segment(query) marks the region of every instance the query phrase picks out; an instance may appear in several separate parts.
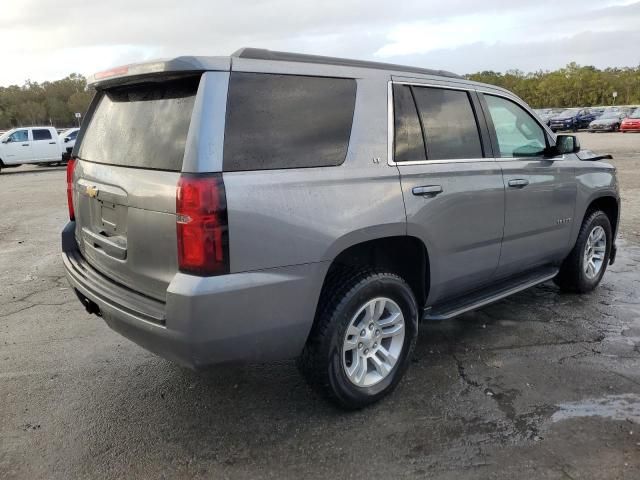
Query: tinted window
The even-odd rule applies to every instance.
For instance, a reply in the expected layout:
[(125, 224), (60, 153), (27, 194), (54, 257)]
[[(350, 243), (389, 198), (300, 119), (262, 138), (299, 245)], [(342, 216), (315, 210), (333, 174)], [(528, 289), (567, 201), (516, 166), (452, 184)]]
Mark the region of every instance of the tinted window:
[(199, 80), (198, 76), (189, 78), (160, 83), (153, 83), (115, 88), (102, 93), (96, 100), (97, 104), (83, 137), (78, 156), (90, 161), (115, 165), (177, 171), (181, 170), (188, 130)]
[(28, 140), (28, 131), (26, 130), (18, 130), (13, 133), (8, 137), (11, 141), (12, 142), (27, 142)]
[(33, 132), (33, 137), (34, 141), (41, 140), (48, 140), (52, 139), (51, 133), (49, 130), (41, 129), (34, 129)]
[(76, 139), (78, 132), (79, 131), (75, 131), (73, 132), (66, 137), (70, 140), (72, 140)]
[(473, 109), (467, 92), (437, 88), (414, 87), (413, 91), (425, 133), (428, 160), (453, 159), (470, 159), (483, 157), (479, 133)]
[(408, 85), (393, 84), (394, 113), (394, 161), (399, 162), (417, 160), (425, 160), (426, 156), (422, 131), (411, 89)]
[(344, 160), (347, 152), (355, 104), (356, 80), (316, 77), (246, 73), (237, 72), (231, 74), (228, 99), (224, 152), (224, 170), (229, 171), (292, 168), (340, 165)]
[(541, 155), (546, 147), (546, 138), (543, 128), (522, 108), (513, 102), (503, 98), (489, 95), (485, 95), (491, 119), (495, 129), (500, 157), (528, 157)]

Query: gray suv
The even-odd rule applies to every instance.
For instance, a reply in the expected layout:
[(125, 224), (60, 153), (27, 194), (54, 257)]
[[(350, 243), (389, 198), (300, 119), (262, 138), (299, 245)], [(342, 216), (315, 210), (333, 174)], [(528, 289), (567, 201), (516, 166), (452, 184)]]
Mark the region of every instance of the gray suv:
[(619, 196), (614, 167), (591, 152), (581, 151), (575, 136), (555, 136), (518, 97), (503, 89), (470, 81), (446, 72), (384, 64), (244, 48), (229, 57), (187, 57), (122, 67), (94, 75), (95, 94), (66, 172), (70, 220), (62, 234), (63, 259), (68, 279), (87, 310), (102, 317), (111, 328), (157, 354), (191, 368), (226, 362), (262, 362), (295, 357), (311, 386), (346, 408), (358, 408), (376, 401), (394, 389), (408, 366), (420, 320), (444, 320), (551, 279), (562, 289), (581, 293), (595, 289), (614, 256), (619, 213)]

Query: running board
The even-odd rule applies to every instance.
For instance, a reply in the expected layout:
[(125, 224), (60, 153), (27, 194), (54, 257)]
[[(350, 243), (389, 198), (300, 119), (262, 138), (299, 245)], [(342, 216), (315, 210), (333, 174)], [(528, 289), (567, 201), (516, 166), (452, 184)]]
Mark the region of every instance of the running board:
[(473, 292), (462, 297), (448, 301), (444, 303), (435, 305), (427, 309), (424, 314), (423, 320), (444, 320), (449, 319), (466, 312), (482, 307), (500, 300), (511, 295), (549, 280), (555, 277), (558, 272), (558, 268), (554, 267), (547, 267), (522, 275), (504, 280), (493, 286)]

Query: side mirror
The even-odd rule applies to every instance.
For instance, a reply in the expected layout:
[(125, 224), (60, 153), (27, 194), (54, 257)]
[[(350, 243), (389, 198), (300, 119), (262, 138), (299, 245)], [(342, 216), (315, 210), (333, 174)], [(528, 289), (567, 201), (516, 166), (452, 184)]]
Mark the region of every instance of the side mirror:
[(11, 142), (11, 137), (9, 137), (3, 140), (2, 141), (3, 144), (6, 144)]
[(573, 135), (558, 135), (556, 139), (556, 145), (554, 149), (556, 155), (561, 155), (565, 154), (578, 153), (580, 150), (580, 145), (579, 141), (577, 137)]

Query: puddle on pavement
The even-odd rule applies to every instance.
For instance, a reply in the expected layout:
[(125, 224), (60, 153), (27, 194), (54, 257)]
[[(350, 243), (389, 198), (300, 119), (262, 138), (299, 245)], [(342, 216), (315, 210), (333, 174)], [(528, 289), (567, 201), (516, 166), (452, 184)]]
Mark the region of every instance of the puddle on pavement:
[(640, 394), (631, 394), (609, 395), (599, 399), (586, 399), (581, 401), (564, 403), (558, 405), (559, 410), (554, 413), (551, 418), (552, 422), (556, 422), (573, 418), (586, 417), (593, 417), (593, 416), (623, 421), (628, 420), (640, 424)]

